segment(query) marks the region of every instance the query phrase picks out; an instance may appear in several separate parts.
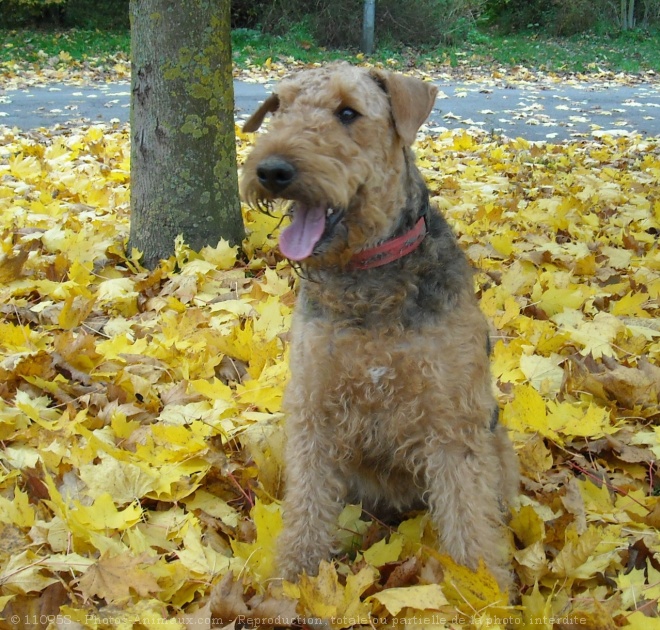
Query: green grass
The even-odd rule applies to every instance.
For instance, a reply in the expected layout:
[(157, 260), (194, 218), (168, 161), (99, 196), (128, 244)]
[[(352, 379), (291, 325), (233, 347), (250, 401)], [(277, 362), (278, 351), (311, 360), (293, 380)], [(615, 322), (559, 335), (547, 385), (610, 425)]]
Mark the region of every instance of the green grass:
[(261, 65), (269, 59), (279, 61), (291, 58), (304, 63), (322, 62), (337, 58), (346, 58), (346, 51), (328, 51), (315, 45), (313, 39), (305, 29), (299, 26), (294, 26), (286, 36), (276, 36), (249, 29), (233, 29), (232, 34), (232, 46), (234, 62), (241, 67), (245, 67), (249, 65)]
[[(408, 68), (416, 65), (424, 67), (448, 65), (490, 69), (496, 66), (525, 66), (531, 69), (552, 72), (585, 73), (603, 70), (615, 72), (640, 73), (652, 70), (660, 73), (660, 32), (634, 31), (617, 36), (586, 34), (565, 38), (550, 38), (533, 33), (502, 36), (483, 31), (473, 31), (466, 42), (459, 46), (417, 50), (403, 48), (379, 49), (371, 60), (386, 62), (394, 68)], [(33, 30), (0, 30), (0, 62), (24, 62), (39, 64), (64, 52), (77, 62), (89, 60), (105, 60), (119, 52), (128, 55), (130, 48), (130, 37), (127, 31), (114, 32), (77, 29), (57, 32)], [(235, 63), (240, 67), (261, 66), (269, 59), (275, 62), (299, 61), (304, 63), (323, 62), (339, 58), (355, 61), (360, 58), (357, 51), (327, 50), (316, 46), (312, 38), (302, 26), (294, 26), (286, 36), (280, 37), (245, 29), (236, 29), (232, 36)]]
[(91, 59), (106, 59), (120, 52), (128, 55), (130, 50), (130, 37), (127, 31), (120, 32), (92, 30), (71, 29), (63, 31), (29, 30), (0, 30), (0, 39), (3, 43), (0, 47), (0, 61), (13, 61), (33, 63), (39, 63), (46, 59), (57, 56), (62, 52), (68, 53), (73, 60), (82, 62)]
[(631, 31), (614, 37), (607, 35), (597, 35), (589, 33), (563, 38), (554, 37), (550, 38), (535, 34), (504, 36), (490, 35), (485, 37), (475, 36), (468, 44), (465, 50), (484, 63), (498, 63), (506, 66), (521, 65), (536, 69), (557, 72), (591, 72), (600, 70), (629, 73), (641, 73), (651, 70), (660, 72), (660, 32)]

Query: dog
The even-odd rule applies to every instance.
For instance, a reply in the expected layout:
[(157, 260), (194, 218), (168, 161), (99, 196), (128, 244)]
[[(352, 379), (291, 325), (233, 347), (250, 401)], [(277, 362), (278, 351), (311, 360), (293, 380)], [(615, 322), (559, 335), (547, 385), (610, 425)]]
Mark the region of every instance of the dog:
[(260, 208), (277, 199), (290, 200), (290, 224), (279, 235), (280, 252), (301, 270), (301, 283), (291, 331), (291, 379), (285, 394), (287, 444), (283, 531), (279, 544), (280, 576), (293, 581), (302, 573), (316, 575), (320, 561), (338, 551), (335, 536), (338, 515), (348, 501), (380, 514), (401, 513), (423, 506), (429, 510), (442, 549), (457, 562), (476, 570), (482, 558), (503, 590), (511, 585), (508, 543), (504, 531), (509, 502), (517, 491), (519, 480), (516, 454), (499, 419), (489, 367), (489, 329), (474, 294), (471, 268), (447, 222), (430, 203), (429, 192), (414, 161), (411, 146), (434, 104), (438, 89), (430, 83), (390, 72), (336, 63), (285, 78), (243, 126), (245, 132), (255, 132), (271, 113), (268, 131), (260, 136), (244, 165), (240, 189), (246, 202)]

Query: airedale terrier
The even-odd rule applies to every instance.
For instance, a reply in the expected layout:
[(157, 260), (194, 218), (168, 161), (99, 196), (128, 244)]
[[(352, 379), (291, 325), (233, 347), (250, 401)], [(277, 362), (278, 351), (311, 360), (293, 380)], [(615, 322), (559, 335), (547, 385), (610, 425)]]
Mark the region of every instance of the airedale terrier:
[(475, 569), (482, 557), (503, 588), (510, 584), (509, 554), (503, 527), (506, 502), (515, 494), (518, 482), (517, 458), (504, 428), (497, 424), (498, 413), (489, 370), (488, 325), (476, 302), (470, 266), (445, 219), (429, 203), (429, 195), (410, 148), (435, 102), (437, 87), (415, 78), (338, 63), (285, 78), (245, 124), (244, 131), (257, 131), (268, 112), (273, 114), (268, 133), (260, 137), (245, 164), (241, 187), (244, 198), (254, 206), (267, 206), (276, 198), (291, 200), (290, 225), (279, 235), (280, 252), (301, 267), (301, 285), (292, 331), (290, 360), (292, 377), (285, 396), (287, 443), (283, 533), (280, 540), (279, 565), (282, 577), (291, 580), (302, 572), (317, 574), (319, 562), (336, 551), (337, 518), (346, 502), (361, 502), (366, 510), (402, 512), (428, 506), (442, 547), (454, 560)]

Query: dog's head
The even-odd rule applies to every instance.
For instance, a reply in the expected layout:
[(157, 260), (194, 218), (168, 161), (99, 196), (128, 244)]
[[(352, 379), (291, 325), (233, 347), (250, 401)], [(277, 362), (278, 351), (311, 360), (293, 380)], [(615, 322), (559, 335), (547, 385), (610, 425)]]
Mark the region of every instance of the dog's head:
[(255, 206), (269, 205), (274, 199), (291, 200), (291, 224), (280, 233), (280, 249), (287, 258), (313, 266), (346, 263), (353, 254), (390, 236), (408, 196), (407, 151), (434, 104), (438, 88), (420, 80), (383, 71), (358, 68), (344, 62), (302, 72), (283, 80), (245, 124), (244, 131), (256, 132), (268, 114), (272, 114), (267, 134), (260, 137), (244, 166), (241, 189), (244, 200)]

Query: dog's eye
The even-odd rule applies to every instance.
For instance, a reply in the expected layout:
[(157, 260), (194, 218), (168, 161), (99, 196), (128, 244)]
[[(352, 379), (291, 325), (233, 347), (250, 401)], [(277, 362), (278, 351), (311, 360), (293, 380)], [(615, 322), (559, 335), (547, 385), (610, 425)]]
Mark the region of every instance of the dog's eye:
[(336, 112), (337, 117), (342, 124), (347, 125), (353, 122), (362, 115), (355, 110), (349, 107), (343, 107)]

